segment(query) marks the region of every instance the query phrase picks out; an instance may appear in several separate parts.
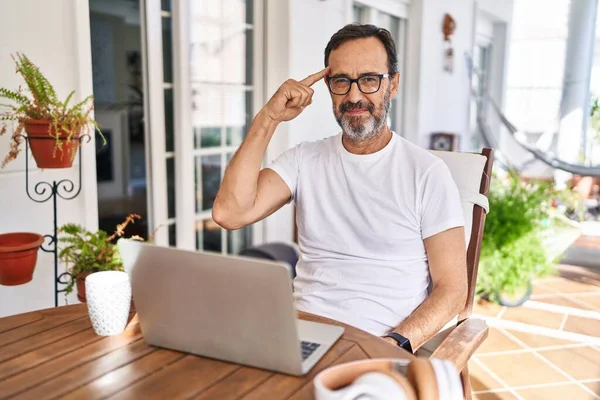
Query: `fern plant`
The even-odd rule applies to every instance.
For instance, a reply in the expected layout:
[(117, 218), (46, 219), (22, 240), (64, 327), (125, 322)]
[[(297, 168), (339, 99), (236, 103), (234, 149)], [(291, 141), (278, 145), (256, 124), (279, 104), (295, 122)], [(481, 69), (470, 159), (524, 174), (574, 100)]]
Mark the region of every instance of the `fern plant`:
[(41, 120), (49, 122), (49, 135), (55, 138), (55, 150), (61, 150), (64, 143), (60, 138), (71, 140), (80, 136), (90, 125), (95, 129), (97, 129), (104, 144), (106, 144), (106, 139), (90, 115), (93, 109), (93, 94), (87, 97), (78, 103), (71, 106), (69, 105), (76, 91), (70, 92), (63, 102), (59, 99), (53, 86), (34, 63), (24, 54), (18, 53), (12, 57), (16, 66), (16, 71), (25, 81), (26, 89), (20, 86), (15, 91), (0, 87), (0, 99), (8, 100), (12, 103), (0, 103), (0, 106), (6, 107), (10, 110), (0, 114), (0, 121), (5, 121), (0, 128), (0, 136), (8, 131), (6, 121), (15, 121), (17, 125), (12, 134), (12, 139), (9, 152), (5, 157), (0, 168), (4, 168), (9, 162), (17, 158), (22, 142), (22, 134), (28, 120)]
[[(66, 288), (66, 295), (72, 292), (77, 277), (83, 274), (112, 270), (119, 271), (123, 271), (123, 263), (117, 246), (114, 240), (123, 236), (125, 229), (128, 225), (141, 217), (136, 214), (130, 214), (122, 224), (117, 225), (115, 232), (111, 235), (101, 229), (96, 232), (88, 231), (78, 224), (69, 223), (60, 227), (59, 232), (63, 234), (59, 239), (59, 243), (66, 245), (60, 249), (59, 255), (59, 259), (64, 262), (69, 266), (68, 271), (73, 276)], [(137, 236), (133, 236), (129, 239), (144, 241), (141, 237)]]

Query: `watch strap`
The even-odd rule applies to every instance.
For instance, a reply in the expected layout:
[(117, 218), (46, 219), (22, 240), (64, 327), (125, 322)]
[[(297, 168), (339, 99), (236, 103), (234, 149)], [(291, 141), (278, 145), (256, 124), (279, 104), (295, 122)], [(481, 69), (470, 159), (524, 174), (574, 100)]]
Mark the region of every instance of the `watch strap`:
[(383, 337), (391, 337), (399, 344), (397, 345), (403, 348), (412, 354), (413, 353), (412, 348), (412, 347), (409, 340), (405, 337), (395, 332), (391, 332), (387, 334)]

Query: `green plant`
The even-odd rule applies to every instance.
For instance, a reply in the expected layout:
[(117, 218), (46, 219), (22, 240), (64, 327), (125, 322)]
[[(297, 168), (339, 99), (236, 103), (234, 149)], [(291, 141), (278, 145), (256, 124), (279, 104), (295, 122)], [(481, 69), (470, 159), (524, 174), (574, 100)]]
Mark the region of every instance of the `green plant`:
[[(0, 115), (0, 121), (17, 121), (17, 125), (12, 134), (12, 139), (9, 152), (4, 159), (1, 166), (2, 169), (19, 155), (22, 135), (27, 120), (43, 120), (48, 121), (53, 129), (49, 129), (49, 135), (57, 140), (55, 149), (61, 149), (63, 142), (59, 139), (62, 133), (66, 133), (66, 140), (78, 137), (86, 127), (92, 126), (99, 131), (104, 145), (107, 141), (100, 131), (96, 122), (90, 116), (93, 109), (93, 94), (83, 100), (69, 107), (69, 104), (76, 91), (71, 91), (64, 101), (59, 100), (54, 88), (36, 65), (24, 54), (18, 53), (13, 58), (16, 65), (16, 71), (24, 80), (27, 88), (23, 89), (20, 85), (15, 91), (0, 87), (0, 98), (9, 99), (13, 104), (0, 104), (0, 106), (7, 107), (11, 110)], [(0, 129), (0, 135), (7, 133), (7, 126), (5, 122)]]
[[(70, 266), (69, 273), (73, 276), (66, 288), (66, 294), (71, 293), (77, 276), (83, 274), (110, 270), (123, 271), (123, 266), (121, 257), (117, 245), (112, 241), (123, 236), (125, 229), (129, 223), (135, 223), (135, 219), (142, 218), (136, 214), (130, 214), (122, 224), (117, 225), (115, 232), (111, 235), (101, 229), (96, 232), (88, 231), (78, 224), (69, 223), (60, 227), (59, 232), (65, 234), (59, 238), (59, 242), (67, 245), (59, 251), (59, 259)], [(138, 236), (134, 236), (129, 239), (144, 241)]]
[(546, 274), (552, 270), (553, 263), (543, 245), (542, 235), (552, 218), (551, 208), (558, 193), (552, 185), (538, 182), (523, 183), (517, 172), (511, 170), (505, 180), (493, 179), (489, 195), (490, 212), (486, 217), (485, 227), (480, 258), (477, 286), (477, 295), (493, 295), (503, 293), (511, 295), (528, 284), (532, 278)]
[(600, 102), (598, 98), (595, 94), (591, 94), (590, 108), (590, 112), (589, 116), (591, 117), (591, 123), (592, 127), (596, 132), (600, 131)]

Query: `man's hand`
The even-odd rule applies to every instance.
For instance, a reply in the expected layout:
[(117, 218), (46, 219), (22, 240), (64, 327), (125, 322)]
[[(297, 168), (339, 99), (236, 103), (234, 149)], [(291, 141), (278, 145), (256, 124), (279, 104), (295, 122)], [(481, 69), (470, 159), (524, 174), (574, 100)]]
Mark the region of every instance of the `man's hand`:
[(289, 121), (297, 117), (303, 111), (305, 107), (311, 104), (314, 91), (311, 86), (326, 76), (329, 70), (329, 66), (319, 72), (313, 74), (298, 82), (292, 79), (287, 80), (275, 93), (262, 110), (269, 119), (278, 122)]

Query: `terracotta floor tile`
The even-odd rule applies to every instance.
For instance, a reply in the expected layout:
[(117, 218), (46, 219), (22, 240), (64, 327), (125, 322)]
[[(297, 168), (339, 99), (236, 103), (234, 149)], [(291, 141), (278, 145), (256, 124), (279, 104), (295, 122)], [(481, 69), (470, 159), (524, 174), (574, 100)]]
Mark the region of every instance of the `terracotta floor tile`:
[(489, 334), (485, 341), (482, 343), (477, 351), (477, 354), (481, 354), (493, 352), (497, 352), (509, 350), (518, 350), (523, 348), (523, 347), (496, 329), (490, 327)]
[(511, 386), (521, 386), (560, 382), (566, 381), (568, 379), (555, 370), (542, 360), (530, 353), (522, 353), (518, 354), (514, 354), (498, 355), (478, 358), (478, 359), (507, 384)]
[(509, 307), (502, 317), (502, 319), (515, 321), (554, 329), (558, 329), (560, 326), (562, 321), (563, 315), (559, 313), (555, 313), (547, 311), (531, 309), (523, 307)]
[(569, 341), (555, 338), (542, 335), (516, 331), (510, 331), (508, 332), (518, 339), (525, 343), (528, 347), (534, 348), (566, 345), (576, 343)]
[(516, 397), (509, 392), (501, 392), (499, 393), (486, 393), (474, 395), (473, 398), (475, 400), (514, 400), (518, 398)]
[[(593, 292), (600, 292), (600, 282), (597, 286), (593, 284), (576, 282), (576, 281), (565, 279), (558, 280), (554, 280), (543, 283), (549, 287), (557, 290), (562, 293), (570, 293)], [(595, 281), (591, 281), (591, 283), (596, 283)]]
[(499, 314), (502, 308), (500, 305), (486, 301), (486, 300), (475, 301), (473, 307), (473, 313), (476, 314), (495, 317)]
[(600, 381), (596, 382), (586, 383), (584, 385), (590, 389), (595, 393), (598, 395), (600, 395)]
[(536, 295), (553, 294), (557, 293), (557, 291), (553, 289), (546, 286), (543, 281), (538, 282), (534, 282), (533, 285), (532, 298), (535, 298)]
[(596, 398), (577, 385), (573, 384), (567, 384), (569, 385), (552, 386), (515, 391), (520, 395), (527, 400), (566, 400), (564, 399), (583, 400), (594, 399)]
[[(557, 305), (567, 307), (577, 308), (587, 310), (594, 310), (593, 306), (585, 303), (577, 302), (558, 296), (551, 296), (553, 297), (548, 297), (533, 299), (532, 300), (545, 303)], [(571, 296), (573, 295), (568, 295)]]
[(600, 337), (600, 321), (592, 319), (579, 317), (575, 316), (568, 316), (564, 329), (566, 331), (588, 335), (593, 336)]
[(572, 296), (576, 299), (581, 302), (583, 302), (589, 305), (594, 309), (600, 311), (600, 294), (596, 295), (580, 295)]
[(503, 385), (490, 375), (482, 368), (477, 364), (472, 361), (468, 364), (470, 379), (473, 391), (482, 391), (494, 389), (498, 389), (503, 387)]
[(578, 380), (600, 378), (600, 352), (590, 347), (581, 347), (579, 348), (560, 349), (558, 350), (540, 351), (539, 354)]

